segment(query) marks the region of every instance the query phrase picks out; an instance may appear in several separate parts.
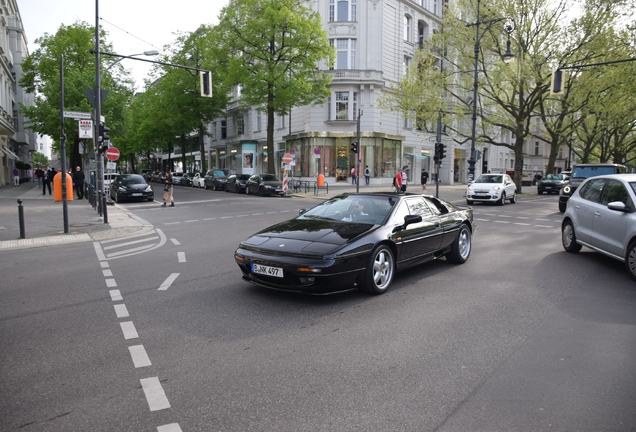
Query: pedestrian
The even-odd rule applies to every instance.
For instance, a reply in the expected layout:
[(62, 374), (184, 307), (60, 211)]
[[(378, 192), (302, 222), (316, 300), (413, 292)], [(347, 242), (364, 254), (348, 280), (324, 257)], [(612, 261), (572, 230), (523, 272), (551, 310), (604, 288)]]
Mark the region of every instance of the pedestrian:
[(171, 202), (170, 207), (174, 207), (173, 188), (173, 179), (171, 173), (167, 170), (164, 179), (164, 189), (163, 202), (162, 207), (166, 207), (167, 202), (169, 201)]
[(364, 173), (366, 186), (367, 185), (369, 185), (370, 181), (370, 170), (367, 164), (365, 167)]
[(13, 173), (14, 187), (19, 186), (19, 182), (20, 178), (19, 175), (19, 171), (16, 166), (15, 168), (14, 166)]
[(422, 190), (425, 191), (426, 191), (426, 186), (429, 176), (428, 171), (427, 173), (426, 168), (424, 168), (422, 169), (421, 178)]
[(394, 192), (396, 193), (400, 193), (401, 192), (402, 180), (402, 174), (400, 170), (399, 169), (393, 179)]
[(402, 169), (401, 174), (402, 178), (401, 189), (401, 193), (406, 193), (407, 186), (408, 180), (408, 176), (407, 172), (408, 166), (403, 166)]
[(34, 168), (29, 168), (27, 171), (27, 175), (29, 179), (30, 187), (32, 187), (34, 186), (35, 178)]
[(74, 185), (77, 195), (80, 200), (84, 198), (84, 186), (85, 176), (80, 167), (81, 166), (77, 166), (75, 171), (72, 176), (73, 185)]
[(46, 195), (46, 189), (48, 188), (49, 195), (51, 195), (51, 182), (52, 178), (51, 174), (51, 170), (50, 169), (48, 170), (43, 170), (42, 177), (42, 188), (43, 192), (42, 195)]
[(354, 166), (351, 167), (351, 172), (352, 184), (356, 184), (356, 170)]
[(36, 176), (38, 183), (38, 188), (42, 187), (43, 170), (40, 168), (39, 167), (36, 171)]

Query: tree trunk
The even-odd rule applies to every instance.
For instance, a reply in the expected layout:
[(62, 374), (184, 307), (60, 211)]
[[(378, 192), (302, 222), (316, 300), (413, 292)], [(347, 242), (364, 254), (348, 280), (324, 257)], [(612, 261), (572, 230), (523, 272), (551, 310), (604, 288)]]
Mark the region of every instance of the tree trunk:
[(199, 123), (199, 145), (200, 157), (201, 173), (205, 173), (206, 171), (206, 166), (207, 156), (205, 150), (205, 143), (204, 139), (205, 133), (205, 129), (203, 123)]
[[(267, 110), (267, 140), (268, 162), (268, 172), (272, 174), (276, 174), (275, 165), (275, 159), (274, 136), (274, 110), (270, 103), (268, 103)], [(274, 98), (273, 94), (270, 92), (268, 95), (268, 102), (272, 102)]]

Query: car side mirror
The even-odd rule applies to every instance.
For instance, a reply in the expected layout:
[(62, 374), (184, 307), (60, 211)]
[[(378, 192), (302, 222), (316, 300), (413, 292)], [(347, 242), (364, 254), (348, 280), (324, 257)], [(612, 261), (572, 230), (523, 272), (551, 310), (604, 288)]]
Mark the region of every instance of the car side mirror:
[(299, 211), (299, 215), (301, 215), (305, 213), (306, 213), (307, 210), (305, 209), (300, 209)]
[(613, 210), (623, 212), (628, 212), (630, 208), (626, 206), (623, 202), (619, 201), (615, 201), (608, 204), (607, 207), (611, 210)]

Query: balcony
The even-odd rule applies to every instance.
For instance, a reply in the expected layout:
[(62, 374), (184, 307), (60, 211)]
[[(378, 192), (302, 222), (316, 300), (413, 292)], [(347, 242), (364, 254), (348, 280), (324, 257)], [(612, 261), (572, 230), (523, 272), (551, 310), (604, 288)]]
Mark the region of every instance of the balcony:
[(378, 85), (383, 86), (384, 84), (383, 76), (381, 71), (371, 70), (338, 69), (336, 70), (328, 70), (323, 72), (332, 75), (332, 84), (345, 84), (368, 85)]

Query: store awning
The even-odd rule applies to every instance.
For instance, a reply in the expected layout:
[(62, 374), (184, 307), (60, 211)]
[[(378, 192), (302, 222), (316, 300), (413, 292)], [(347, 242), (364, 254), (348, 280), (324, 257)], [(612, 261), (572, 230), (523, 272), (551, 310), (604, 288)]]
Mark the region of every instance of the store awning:
[(219, 156), (219, 159), (226, 159), (227, 156), (226, 155), (223, 155)]
[(431, 156), (420, 155), (413, 153), (404, 152), (406, 153), (403, 153), (412, 156), (413, 156), (418, 159), (425, 159)]
[(3, 152), (6, 154), (9, 159), (18, 159), (18, 156), (6, 147), (1, 147)]

